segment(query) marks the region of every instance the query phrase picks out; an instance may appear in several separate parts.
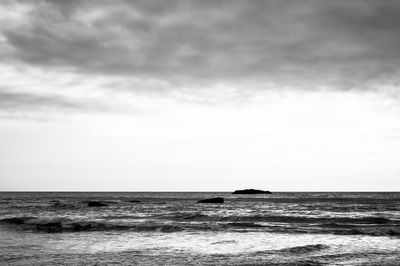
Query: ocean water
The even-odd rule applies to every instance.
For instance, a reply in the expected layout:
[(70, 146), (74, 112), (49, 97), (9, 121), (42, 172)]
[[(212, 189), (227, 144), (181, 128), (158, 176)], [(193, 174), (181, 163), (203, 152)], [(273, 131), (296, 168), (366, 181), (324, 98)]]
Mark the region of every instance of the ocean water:
[[(0, 265), (108, 265), (112, 264), (135, 265), (400, 265), (400, 193), (275, 193), (268, 195), (235, 195), (225, 192), (153, 192), (111, 193), (60, 193), (2, 192), (0, 196)], [(225, 198), (225, 204), (196, 204), (198, 200), (219, 196)], [(89, 207), (88, 201), (98, 201), (107, 206)]]

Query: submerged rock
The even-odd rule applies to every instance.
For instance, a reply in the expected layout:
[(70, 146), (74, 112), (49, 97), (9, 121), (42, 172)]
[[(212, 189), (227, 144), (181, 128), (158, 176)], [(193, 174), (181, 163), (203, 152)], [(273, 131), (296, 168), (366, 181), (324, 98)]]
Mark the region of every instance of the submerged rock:
[(215, 197), (217, 198), (203, 199), (205, 200), (200, 200), (196, 203), (224, 203), (224, 198), (220, 197)]
[(141, 203), (141, 201), (139, 200), (127, 200), (127, 202), (132, 203)]
[(245, 189), (243, 190), (236, 190), (231, 194), (273, 194), (269, 191), (260, 190), (254, 189)]
[(99, 201), (89, 201), (88, 203), (88, 207), (100, 207), (107, 206), (109, 205)]

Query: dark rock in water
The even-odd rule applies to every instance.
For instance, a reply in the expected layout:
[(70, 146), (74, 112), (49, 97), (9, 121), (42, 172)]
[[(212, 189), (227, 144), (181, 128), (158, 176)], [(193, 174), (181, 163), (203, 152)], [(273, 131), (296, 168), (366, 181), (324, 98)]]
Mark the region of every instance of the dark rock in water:
[(141, 203), (141, 201), (139, 200), (127, 200), (127, 202), (134, 203)]
[(243, 190), (236, 190), (231, 194), (273, 194), (269, 191), (266, 191), (254, 189), (245, 189)]
[(88, 207), (99, 207), (108, 206), (107, 204), (97, 201), (89, 201), (88, 203)]
[(196, 203), (224, 203), (224, 198), (220, 197), (215, 197), (217, 198), (203, 199), (205, 200), (200, 200)]

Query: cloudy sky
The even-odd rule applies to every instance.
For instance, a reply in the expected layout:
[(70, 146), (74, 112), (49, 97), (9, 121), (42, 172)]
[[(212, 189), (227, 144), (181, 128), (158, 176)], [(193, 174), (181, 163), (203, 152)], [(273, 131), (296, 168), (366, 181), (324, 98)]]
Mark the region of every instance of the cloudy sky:
[(0, 2), (0, 190), (49, 190), (208, 191), (221, 191), (252, 187), (277, 191), (348, 190), (400, 190), (400, 2), (371, 0), (174, 0), (103, 1), (79, 0), (25, 1), (5, 0)]

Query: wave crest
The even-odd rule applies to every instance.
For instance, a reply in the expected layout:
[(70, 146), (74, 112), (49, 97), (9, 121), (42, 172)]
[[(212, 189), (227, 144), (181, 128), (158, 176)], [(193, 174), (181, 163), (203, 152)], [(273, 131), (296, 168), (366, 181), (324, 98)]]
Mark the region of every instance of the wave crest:
[(31, 230), (50, 233), (63, 232), (99, 231), (131, 230), (134, 231), (158, 231), (166, 233), (182, 231), (185, 229), (179, 226), (162, 224), (118, 224), (106, 221), (96, 221), (74, 220), (63, 217), (13, 217), (11, 218), (7, 218), (0, 220), (1, 223), (16, 226), (22, 229)]

